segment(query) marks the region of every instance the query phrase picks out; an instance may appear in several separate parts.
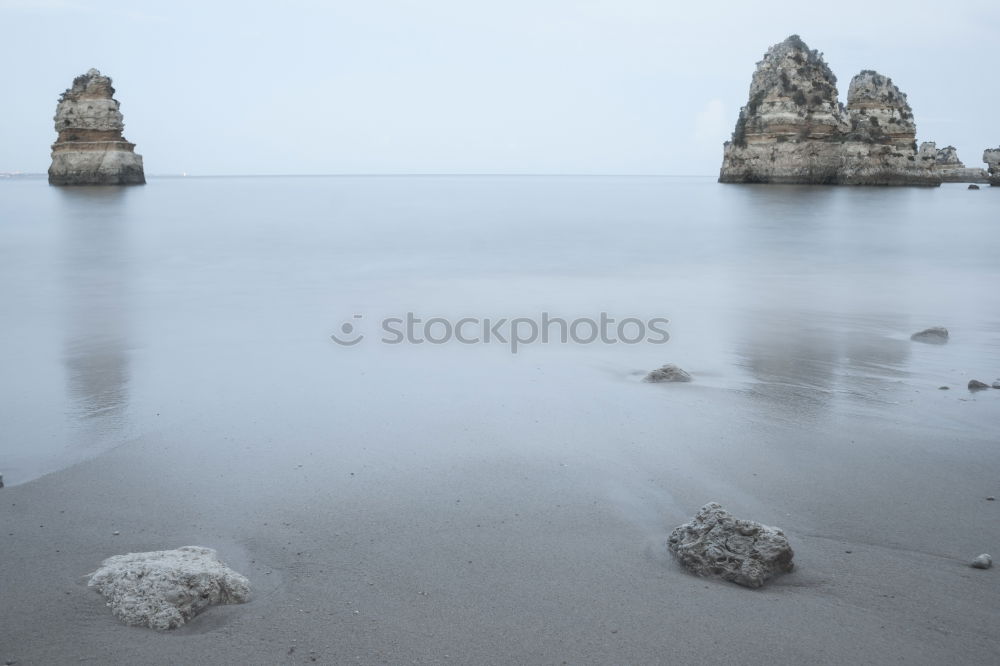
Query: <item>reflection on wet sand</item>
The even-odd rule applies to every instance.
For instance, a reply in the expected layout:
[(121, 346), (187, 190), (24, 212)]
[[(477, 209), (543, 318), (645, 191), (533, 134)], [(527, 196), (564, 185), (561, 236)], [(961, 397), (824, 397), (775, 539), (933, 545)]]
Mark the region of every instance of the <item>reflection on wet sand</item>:
[(878, 402), (889, 384), (907, 376), (912, 345), (898, 333), (908, 330), (909, 322), (902, 316), (883, 315), (881, 285), (870, 265), (881, 263), (892, 248), (901, 247), (900, 235), (905, 231), (900, 213), (920, 204), (910, 192), (891, 192), (813, 187), (781, 186), (770, 188), (737, 188), (734, 204), (744, 211), (744, 223), (734, 228), (744, 257), (755, 263), (751, 273), (759, 282), (748, 292), (740, 282), (733, 282), (734, 301), (746, 304), (736, 323), (741, 334), (735, 346), (736, 361), (748, 370), (756, 382), (750, 392), (753, 397), (791, 407), (790, 418), (815, 417), (828, 411), (835, 396)]
[(756, 381), (751, 394), (764, 400), (781, 402), (795, 407), (792, 413), (805, 416), (815, 416), (828, 409), (835, 394), (868, 401), (877, 400), (887, 384), (905, 377), (912, 347), (908, 340), (890, 336), (887, 332), (903, 324), (868, 318), (862, 321), (852, 317), (850, 321), (831, 315), (822, 317), (782, 312), (752, 316), (744, 338), (738, 344), (736, 350), (739, 365), (747, 369)]
[(61, 221), (64, 226), (62, 258), (63, 292), (65, 319), (64, 364), (67, 375), (67, 390), (75, 408), (75, 416), (82, 434), (81, 443), (85, 446), (107, 443), (107, 439), (122, 430), (128, 399), (129, 365), (129, 314), (131, 305), (128, 224), (125, 213), (125, 188), (113, 187), (61, 188), (60, 197), (65, 209)]

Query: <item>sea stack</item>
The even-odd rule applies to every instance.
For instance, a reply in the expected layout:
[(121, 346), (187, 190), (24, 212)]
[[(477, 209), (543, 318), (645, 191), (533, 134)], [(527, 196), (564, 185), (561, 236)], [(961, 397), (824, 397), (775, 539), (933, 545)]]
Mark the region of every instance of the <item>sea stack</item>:
[(836, 78), (818, 51), (811, 50), (799, 36), (794, 35), (769, 49), (753, 75), (748, 103), (741, 110), (732, 139), (724, 145), (724, 157), (719, 180), (724, 183), (769, 183), (867, 185), (939, 185), (942, 179), (928, 166), (918, 162), (913, 114), (905, 96), (889, 78), (870, 70), (861, 71), (850, 83), (847, 107), (839, 102)]
[(52, 162), (48, 173), (49, 183), (53, 185), (116, 185), (145, 184), (142, 156), (134, 152), (135, 144), (128, 142), (122, 135), (124, 124), (118, 101), (113, 98), (112, 79), (91, 68), (87, 73), (74, 79), (72, 87), (66, 90), (59, 99), (54, 120), (58, 137), (52, 148)]
[(988, 166), (988, 178), (991, 186), (1000, 186), (1000, 148), (988, 149), (984, 151), (983, 160)]

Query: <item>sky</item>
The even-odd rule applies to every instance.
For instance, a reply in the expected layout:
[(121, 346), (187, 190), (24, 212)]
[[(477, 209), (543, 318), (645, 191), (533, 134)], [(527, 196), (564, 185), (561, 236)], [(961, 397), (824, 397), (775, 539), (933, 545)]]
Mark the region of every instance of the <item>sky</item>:
[(126, 124), (125, 137), (136, 143), (149, 175), (400, 173), (641, 174), (706, 175), (718, 173), (723, 147), (747, 98), (753, 69), (768, 47), (794, 33), (822, 52), (838, 78), (842, 102), (853, 74), (871, 68), (889, 76), (908, 96), (917, 120), (918, 140), (956, 145), (967, 166), (979, 166), (983, 148), (1000, 146), (1000, 94), (993, 63), (1000, 8), (996, 0), (795, 2), (672, 2), (668, 0), (395, 0), (237, 2), (42, 0), (0, 0), (0, 39), (7, 61), (0, 125), (0, 171), (44, 172), (48, 167), (56, 100), (73, 78), (94, 66), (113, 78)]

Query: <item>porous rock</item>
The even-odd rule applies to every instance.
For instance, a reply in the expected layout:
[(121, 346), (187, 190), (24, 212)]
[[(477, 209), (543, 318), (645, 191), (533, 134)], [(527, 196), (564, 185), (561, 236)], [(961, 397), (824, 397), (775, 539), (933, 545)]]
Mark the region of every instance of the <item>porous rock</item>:
[(719, 504), (712, 502), (705, 505), (692, 520), (674, 529), (668, 540), (668, 548), (688, 570), (700, 576), (717, 577), (748, 587), (757, 588), (773, 577), (793, 570), (793, 552), (782, 530), (753, 521), (736, 519)]
[[(943, 167), (964, 167), (963, 163), (959, 158), (955, 147), (950, 145), (937, 150), (937, 153), (935, 159), (936, 164)], [(935, 145), (933, 141), (931, 145)]]
[(943, 327), (933, 327), (917, 332), (911, 335), (911, 340), (921, 342), (932, 344), (943, 344), (947, 342), (949, 338), (949, 333), (947, 329)]
[(126, 624), (165, 630), (181, 626), (210, 605), (245, 603), (249, 599), (250, 589), (249, 580), (220, 562), (214, 549), (195, 546), (187, 546), (178, 549), (118, 555), (104, 560), (101, 567), (91, 575), (88, 585), (95, 588), (102, 593), (113, 613)]
[(651, 383), (688, 382), (692, 381), (692, 376), (687, 372), (676, 365), (672, 364), (668, 364), (648, 373), (645, 377), (643, 381)]
[(47, 175), (51, 185), (124, 185), (145, 183), (142, 157), (134, 152), (135, 145), (122, 136), (124, 125), (119, 103), (113, 96), (112, 79), (91, 68), (86, 74), (76, 77), (72, 86), (63, 93), (58, 103), (54, 121), (58, 137), (52, 148), (52, 162)]

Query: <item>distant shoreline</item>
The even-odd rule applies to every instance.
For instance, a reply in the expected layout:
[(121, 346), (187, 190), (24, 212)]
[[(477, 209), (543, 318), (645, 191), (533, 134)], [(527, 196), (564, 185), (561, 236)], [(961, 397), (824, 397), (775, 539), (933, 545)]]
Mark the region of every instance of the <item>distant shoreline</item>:
[[(153, 178), (267, 178), (337, 178), (384, 177), (388, 178), (411, 177), (569, 177), (592, 178), (716, 178), (718, 174), (684, 174), (634, 173), (611, 174), (603, 173), (481, 173), (474, 173), (308, 173), (284, 174), (149, 174)], [(0, 178), (46, 178), (46, 173), (0, 172)]]
[[(304, 173), (302, 174), (170, 174), (149, 174), (147, 178), (158, 179), (260, 179), (319, 178), (340, 179), (355, 178), (610, 178), (709, 179), (716, 181), (718, 174), (598, 174), (576, 173), (346, 173), (314, 174)], [(11, 172), (0, 172), (0, 180), (33, 180), (46, 179), (46, 173)], [(943, 183), (963, 185), (973, 182), (983, 183), (985, 181), (957, 180)], [(809, 184), (783, 183), (787, 185), (811, 185)]]

